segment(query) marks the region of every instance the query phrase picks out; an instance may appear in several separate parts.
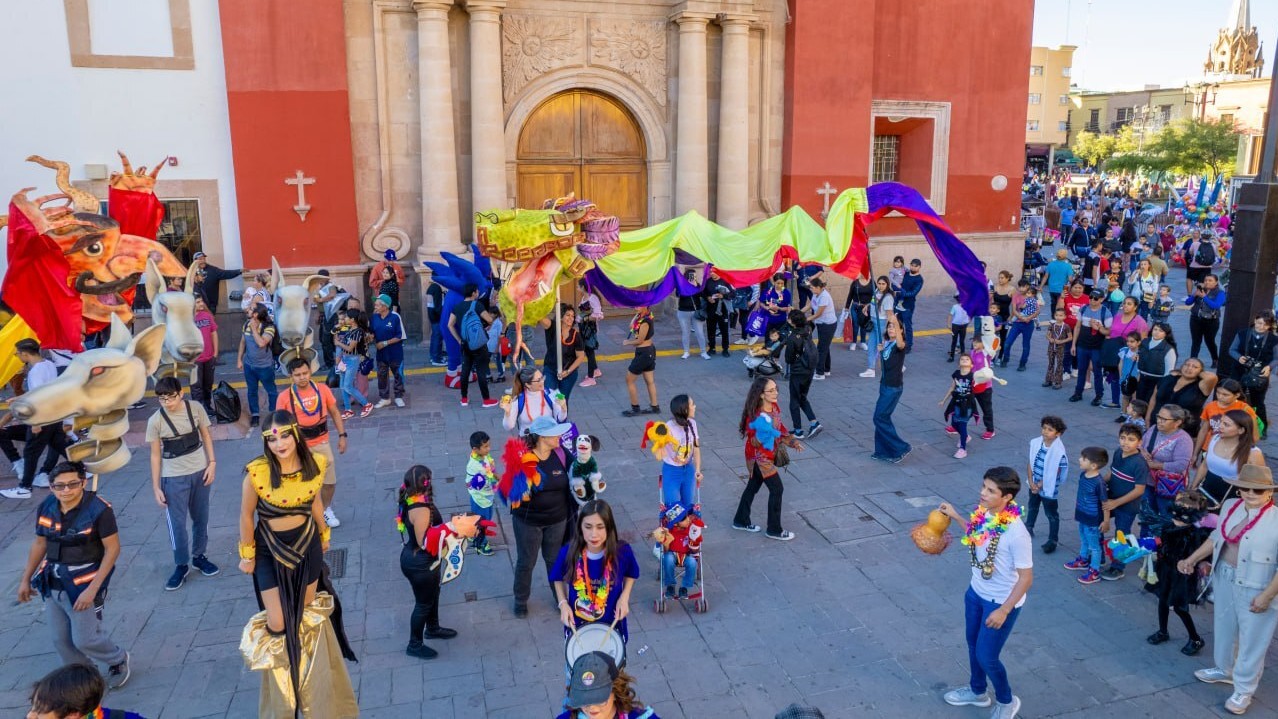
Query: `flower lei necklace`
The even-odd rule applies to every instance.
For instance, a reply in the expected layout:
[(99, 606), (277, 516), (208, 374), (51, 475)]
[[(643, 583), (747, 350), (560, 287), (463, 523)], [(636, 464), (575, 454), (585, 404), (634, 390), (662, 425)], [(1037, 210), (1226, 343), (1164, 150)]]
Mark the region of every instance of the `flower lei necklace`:
[(406, 497), (401, 504), (397, 513), (396, 520), (397, 528), (401, 535), (406, 535), (407, 531), (407, 526), (405, 520), (407, 516), (406, 508), (410, 505), (417, 504), (430, 504), (425, 493), (419, 493)]
[(1239, 502), (1233, 506), (1225, 518), (1220, 524), (1222, 535), (1227, 544), (1239, 544), (1246, 533), (1254, 527), (1268, 510), (1274, 506), (1273, 502), (1269, 500), (1260, 510), (1255, 517), (1248, 521), (1232, 538), (1226, 528), (1234, 513), (1243, 503)]
[(587, 569), (586, 554), (584, 549), (577, 562), (573, 587), (577, 597), (574, 609), (578, 617), (586, 621), (591, 622), (601, 619), (605, 613), (613, 577), (612, 562), (604, 561), (604, 576), (597, 587), (592, 588)]
[(649, 314), (646, 310), (643, 314), (636, 314), (632, 319), (629, 332), (631, 337), (637, 337), (639, 329), (645, 319), (649, 318)]
[[(1018, 504), (1012, 501), (1001, 511), (996, 514), (988, 511), (986, 507), (980, 505), (972, 513), (966, 527), (965, 535), (960, 542), (969, 547), (971, 556), (971, 567), (980, 568), (983, 579), (990, 579), (994, 571), (994, 562), (1001, 536), (1013, 521), (1020, 519), (1021, 510)], [(985, 561), (977, 561), (977, 547), (988, 545)]]

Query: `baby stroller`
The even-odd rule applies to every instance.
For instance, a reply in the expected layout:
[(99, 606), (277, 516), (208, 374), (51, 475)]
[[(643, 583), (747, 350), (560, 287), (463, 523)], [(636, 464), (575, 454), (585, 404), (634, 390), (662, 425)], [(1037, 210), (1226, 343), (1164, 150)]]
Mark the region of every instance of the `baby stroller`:
[[(775, 326), (775, 328), (779, 333), (779, 337), (774, 344), (765, 344), (765, 348), (769, 349), (769, 353), (765, 355), (756, 355), (748, 350), (743, 361), (746, 367), (748, 377), (753, 378), (757, 376), (772, 376), (782, 373), (784, 369), (778, 361), (786, 339), (790, 333), (792, 327), (787, 323)], [(766, 335), (763, 342), (768, 343)], [(769, 328), (769, 334), (774, 328)]]
[[(709, 606), (705, 591), (703, 554), (699, 541), (695, 551), (689, 552), (684, 565), (676, 565), (673, 576), (667, 576), (664, 558), (664, 551), (659, 543), (654, 543), (654, 552), (658, 560), (658, 594), (654, 602), (654, 611), (659, 614), (666, 612), (667, 601), (681, 601), (685, 599), (692, 601), (694, 612), (703, 613), (708, 611)], [(696, 571), (694, 587), (689, 590), (686, 597), (676, 595), (677, 598), (666, 597), (663, 592), (665, 587), (675, 585), (682, 586), (682, 580), (687, 571)], [(662, 492), (662, 478), (658, 476), (658, 496), (660, 509), (660, 526), (664, 529), (668, 528), (666, 519), (667, 506), (661, 502)], [(684, 510), (693, 516), (700, 513), (700, 485), (695, 488), (695, 497), (693, 507)], [(695, 569), (689, 570), (686, 565), (688, 560), (695, 560)], [(698, 515), (695, 520), (701, 520)]]

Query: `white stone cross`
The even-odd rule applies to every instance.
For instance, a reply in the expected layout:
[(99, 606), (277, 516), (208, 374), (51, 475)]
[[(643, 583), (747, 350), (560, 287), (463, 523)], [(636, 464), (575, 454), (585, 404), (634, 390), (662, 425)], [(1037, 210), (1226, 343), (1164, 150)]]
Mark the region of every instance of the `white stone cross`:
[(294, 178), (287, 179), (283, 182), (288, 185), (296, 185), (298, 194), (297, 203), (292, 209), (299, 215), (300, 219), (304, 222), (307, 214), (312, 207), (306, 203), (305, 192), (305, 186), (315, 184), (316, 178), (305, 177), (304, 171), (297, 170)]
[(816, 190), (817, 194), (823, 195), (824, 206), (821, 215), (823, 219), (827, 218), (830, 207), (830, 197), (837, 194), (838, 190), (827, 181), (823, 184), (823, 187)]

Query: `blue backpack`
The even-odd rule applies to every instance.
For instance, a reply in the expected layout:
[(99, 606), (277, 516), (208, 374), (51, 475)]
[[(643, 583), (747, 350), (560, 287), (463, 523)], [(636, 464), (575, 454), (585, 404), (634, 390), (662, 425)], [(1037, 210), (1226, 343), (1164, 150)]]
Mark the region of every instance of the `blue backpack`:
[(488, 337), (477, 310), (478, 301), (473, 301), (463, 316), (461, 324), (461, 336), (468, 349), (476, 351), (487, 346)]

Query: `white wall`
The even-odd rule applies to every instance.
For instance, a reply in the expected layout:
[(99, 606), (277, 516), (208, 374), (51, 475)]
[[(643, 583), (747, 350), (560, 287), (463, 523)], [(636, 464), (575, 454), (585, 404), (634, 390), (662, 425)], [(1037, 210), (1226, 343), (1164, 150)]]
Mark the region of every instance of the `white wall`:
[[(220, 221), (227, 267), (242, 266), (218, 6), (216, 0), (190, 0), (195, 69), (184, 71), (71, 67), (64, 3), (42, 0), (38, 2), (0, 2), (0, 26), (12, 29), (0, 44), (0, 67), (6, 68), (6, 91), (0, 123), (0, 193), (6, 213), (9, 197), (22, 187), (38, 187), (32, 196), (56, 192), (52, 171), (24, 161), (31, 153), (70, 163), (73, 179), (84, 179), (85, 164), (106, 164), (111, 170), (120, 167), (116, 149), (123, 150), (135, 166), (151, 166), (167, 154), (179, 157), (179, 166), (163, 168), (160, 180), (217, 180), (220, 194)], [(158, 11), (167, 27), (167, 3), (145, 2), (109, 2), (112, 18), (97, 29), (155, 28)], [(159, 44), (171, 49), (168, 39), (160, 43), (134, 38), (92, 43), (97, 54), (101, 48), (151, 56)], [(101, 0), (91, 0), (90, 18), (97, 17)], [(213, 220), (202, 207), (201, 221), (206, 229)], [(144, 13), (132, 23), (126, 20), (130, 13)], [(0, 273), (6, 264), (5, 252), (0, 252)]]

